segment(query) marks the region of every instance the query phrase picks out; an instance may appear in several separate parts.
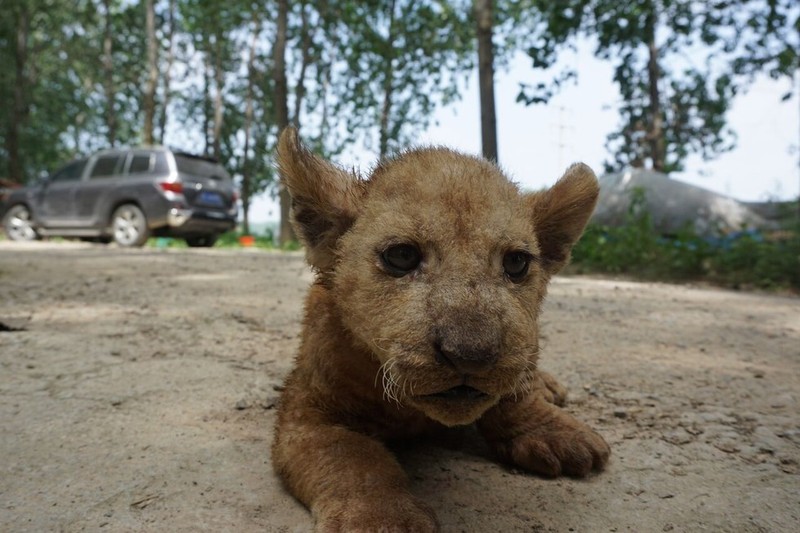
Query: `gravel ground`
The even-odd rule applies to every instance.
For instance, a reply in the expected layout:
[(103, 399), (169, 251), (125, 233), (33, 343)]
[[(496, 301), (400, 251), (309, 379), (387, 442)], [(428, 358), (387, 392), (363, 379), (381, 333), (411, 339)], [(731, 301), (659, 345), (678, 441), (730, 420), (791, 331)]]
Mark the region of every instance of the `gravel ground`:
[[(134, 250), (75, 243), (0, 243), (0, 531), (236, 531), (310, 531), (311, 516), (281, 488), (270, 467), (269, 448), (280, 387), (297, 347), (303, 297), (311, 276), (299, 255), (243, 250)], [(414, 490), (436, 509), (445, 532), (601, 531), (800, 531), (800, 299), (693, 287), (569, 277), (555, 280), (543, 316), (543, 367), (555, 373), (571, 390), (569, 409), (600, 431), (613, 447), (609, 470), (588, 480), (544, 480), (496, 465), (471, 429), (456, 430), (441, 442), (422, 442), (398, 451), (413, 480)]]

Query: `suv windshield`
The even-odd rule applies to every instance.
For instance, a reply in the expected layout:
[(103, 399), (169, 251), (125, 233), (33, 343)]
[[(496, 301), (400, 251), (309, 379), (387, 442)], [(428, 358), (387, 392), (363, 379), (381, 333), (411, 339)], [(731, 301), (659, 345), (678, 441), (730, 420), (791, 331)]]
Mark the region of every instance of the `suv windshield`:
[(198, 157), (185, 154), (175, 154), (175, 159), (177, 166), (179, 172), (197, 176), (210, 178), (216, 180), (231, 180), (230, 176), (224, 168), (217, 163)]

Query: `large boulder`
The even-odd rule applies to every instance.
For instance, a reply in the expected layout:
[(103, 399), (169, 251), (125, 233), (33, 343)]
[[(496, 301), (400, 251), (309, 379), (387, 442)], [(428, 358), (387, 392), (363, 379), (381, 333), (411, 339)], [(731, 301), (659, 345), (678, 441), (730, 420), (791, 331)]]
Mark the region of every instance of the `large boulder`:
[(650, 215), (655, 229), (662, 234), (674, 234), (690, 223), (699, 235), (712, 235), (727, 234), (741, 230), (768, 229), (774, 227), (774, 222), (768, 221), (742, 202), (691, 184), (670, 178), (664, 174), (647, 170), (635, 169), (620, 173), (608, 174), (599, 177), (600, 193), (597, 208), (591, 222), (612, 226), (620, 226), (626, 223), (631, 202), (637, 189), (643, 192), (643, 207)]

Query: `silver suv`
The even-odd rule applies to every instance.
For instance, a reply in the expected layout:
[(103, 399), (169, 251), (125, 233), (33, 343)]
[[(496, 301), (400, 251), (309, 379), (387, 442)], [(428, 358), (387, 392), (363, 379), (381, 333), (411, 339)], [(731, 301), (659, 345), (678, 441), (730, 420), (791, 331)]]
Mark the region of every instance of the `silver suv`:
[(142, 246), (151, 235), (184, 238), (189, 246), (212, 246), (220, 234), (234, 228), (237, 220), (237, 195), (231, 177), (221, 165), (210, 159), (160, 148), (106, 150), (72, 162), (32, 186), (12, 191), (4, 203), (2, 219), (6, 234), (13, 240), (32, 240), (44, 236), (56, 236), (93, 238), (108, 242), (112, 240), (124, 247)]

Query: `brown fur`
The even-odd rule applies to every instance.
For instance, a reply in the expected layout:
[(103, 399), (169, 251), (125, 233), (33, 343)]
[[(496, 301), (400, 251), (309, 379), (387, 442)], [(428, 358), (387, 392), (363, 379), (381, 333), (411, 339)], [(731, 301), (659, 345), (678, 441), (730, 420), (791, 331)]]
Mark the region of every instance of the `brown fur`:
[[(436, 531), (434, 511), (410, 493), (404, 471), (382, 442), (395, 438), (406, 438), (449, 426), (474, 423), (503, 461), (545, 476), (584, 475), (605, 465), (610, 449), (599, 435), (555, 405), (563, 402), (565, 391), (552, 377), (537, 370), (539, 312), (549, 278), (564, 266), (595, 205), (598, 189), (594, 175), (586, 165), (573, 165), (550, 190), (524, 195), (492, 163), (442, 148), (411, 150), (380, 164), (366, 181), (306, 151), (292, 129), (282, 134), (277, 153), (281, 175), (292, 196), (295, 227), (306, 245), (307, 259), (318, 275), (307, 299), (301, 347), (294, 370), (287, 379), (278, 416), (272, 461), (289, 490), (314, 513), (317, 531)], [(391, 275), (380, 254), (398, 244), (411, 244), (421, 252), (421, 264), (405, 275)], [(520, 251), (533, 258), (523, 279), (512, 279), (503, 265), (506, 254)], [(476, 395), (431, 396), (461, 385), (471, 386)]]

